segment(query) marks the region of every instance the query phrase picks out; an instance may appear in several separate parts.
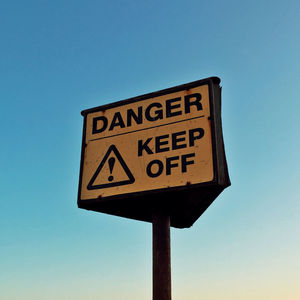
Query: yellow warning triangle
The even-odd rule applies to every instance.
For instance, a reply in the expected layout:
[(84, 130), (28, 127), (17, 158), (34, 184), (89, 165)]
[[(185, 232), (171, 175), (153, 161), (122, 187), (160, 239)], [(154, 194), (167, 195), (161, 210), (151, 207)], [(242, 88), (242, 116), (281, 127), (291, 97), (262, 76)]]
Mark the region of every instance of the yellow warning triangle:
[(88, 191), (89, 190), (107, 188), (112, 187), (130, 184), (134, 183), (135, 179), (115, 145), (111, 145), (108, 149), (106, 153), (93, 176), (87, 186)]

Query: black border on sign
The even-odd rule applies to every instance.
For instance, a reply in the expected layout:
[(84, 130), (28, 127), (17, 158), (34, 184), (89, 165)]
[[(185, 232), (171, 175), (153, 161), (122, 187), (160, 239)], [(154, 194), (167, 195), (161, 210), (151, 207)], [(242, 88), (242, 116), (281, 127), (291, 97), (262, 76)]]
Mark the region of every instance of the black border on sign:
[[(215, 112), (213, 100), (213, 89), (212, 85), (214, 81), (214, 83), (219, 84), (221, 80), (217, 77), (209, 77), (211, 78), (204, 79), (181, 85), (162, 90), (123, 100), (89, 109), (81, 111), (81, 113), (84, 117), (83, 135), (82, 144), (81, 158), (80, 171), (80, 178), (78, 196), (78, 203), (83, 201), (87, 204), (95, 201), (100, 202), (104, 200), (111, 200), (123, 198), (127, 198), (129, 195), (133, 197), (142, 195), (146, 193), (160, 193), (166, 191), (173, 191), (185, 189), (191, 189), (200, 187), (209, 186), (213, 185), (217, 183), (218, 173), (216, 153), (215, 126), (215, 119), (214, 112)], [(180, 91), (185, 90), (204, 85), (208, 84), (209, 90), (209, 96), (211, 127), (212, 138), (213, 164), (213, 174), (214, 172), (213, 180), (208, 182), (165, 188), (142, 191), (143, 192), (135, 192), (98, 198), (89, 199), (81, 200), (80, 195), (81, 195), (82, 175), (84, 159), (84, 152), (85, 148), (87, 115), (94, 112), (105, 111), (109, 109), (141, 101), (152, 99), (152, 98), (177, 92)]]
[[(127, 198), (133, 199), (145, 196), (184, 191), (191, 191), (198, 189), (206, 188), (209, 189), (214, 188), (218, 189), (220, 186), (224, 186), (222, 189), (231, 184), (227, 173), (228, 184), (224, 184), (224, 180), (220, 180), (219, 172), (218, 168), (220, 164), (220, 159), (218, 159), (217, 154), (220, 148), (220, 143), (223, 143), (223, 140), (216, 140), (216, 130), (220, 131), (217, 136), (222, 138), (221, 124), (218, 124), (221, 120), (219, 104), (215, 106), (213, 99), (216, 97), (220, 97), (220, 93), (216, 92), (215, 85), (219, 85), (220, 80), (217, 76), (204, 79), (181, 85), (158, 91), (146, 94), (120, 101), (81, 111), (81, 113), (84, 118), (83, 125), (82, 145), (80, 169), (78, 193), (78, 207), (83, 208), (90, 209), (91, 205), (103, 203), (110, 201)], [(81, 198), (81, 191), (83, 170), (84, 156), (85, 149), (87, 115), (94, 112), (103, 111), (113, 108), (137, 102), (151, 99), (158, 96), (167, 95), (176, 92), (190, 89), (196, 87), (203, 85), (208, 85), (209, 91), (210, 114), (212, 147), (213, 155), (213, 180), (208, 182), (192, 184), (187, 183), (187, 185), (142, 191), (104, 197), (100, 197), (91, 199), (83, 200)]]

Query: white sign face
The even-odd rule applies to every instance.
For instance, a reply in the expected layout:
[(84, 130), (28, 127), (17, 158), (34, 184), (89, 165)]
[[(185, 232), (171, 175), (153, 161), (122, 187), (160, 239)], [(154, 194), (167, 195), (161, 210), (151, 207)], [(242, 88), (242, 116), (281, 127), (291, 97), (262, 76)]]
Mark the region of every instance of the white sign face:
[(210, 91), (208, 83), (198, 86), (157, 96), (135, 101), (120, 102), (109, 106), (85, 112), (84, 142), (81, 171), (80, 200), (88, 200), (131, 193), (156, 190), (210, 182), (214, 179), (214, 171), (212, 141)]

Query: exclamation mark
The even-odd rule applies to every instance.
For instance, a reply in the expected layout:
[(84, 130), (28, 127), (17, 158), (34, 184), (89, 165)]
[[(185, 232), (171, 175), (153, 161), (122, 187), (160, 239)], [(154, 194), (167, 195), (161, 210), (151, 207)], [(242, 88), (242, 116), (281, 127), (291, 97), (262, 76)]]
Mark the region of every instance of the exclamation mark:
[[(112, 175), (113, 168), (115, 163), (115, 159), (116, 158), (112, 157), (108, 160), (110, 172)], [(113, 181), (114, 178), (111, 174), (108, 178), (108, 182), (109, 180), (110, 182)]]

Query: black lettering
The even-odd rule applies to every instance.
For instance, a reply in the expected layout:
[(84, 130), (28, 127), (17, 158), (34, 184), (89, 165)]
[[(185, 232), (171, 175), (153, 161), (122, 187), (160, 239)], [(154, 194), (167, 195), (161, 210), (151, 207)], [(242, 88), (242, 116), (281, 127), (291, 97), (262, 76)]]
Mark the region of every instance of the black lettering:
[[(200, 102), (202, 98), (201, 94), (199, 93), (195, 93), (193, 94), (187, 95), (184, 97), (185, 103), (185, 113), (190, 113), (190, 107), (193, 105), (195, 105), (197, 109), (197, 111), (202, 110), (202, 104)], [(196, 99), (193, 101), (190, 100), (194, 98)]]
[[(92, 130), (92, 134), (95, 134), (103, 132), (107, 127), (108, 123), (108, 122), (107, 118), (103, 116), (101, 116), (93, 118)], [(102, 121), (102, 125), (99, 129), (98, 127), (99, 121)]]
[[(150, 162), (149, 163), (147, 166), (146, 171), (148, 176), (152, 178), (153, 178), (157, 177), (161, 175), (163, 171), (163, 163), (159, 160), (154, 160)], [(157, 165), (158, 167), (157, 171), (155, 172), (153, 172), (152, 167), (153, 165)]]
[(143, 155), (143, 151), (144, 149), (147, 153), (148, 154), (153, 154), (153, 152), (148, 146), (149, 142), (153, 139), (152, 138), (148, 138), (143, 144), (143, 140), (138, 140), (138, 156), (142, 156)]
[(120, 112), (116, 112), (114, 115), (113, 119), (110, 126), (109, 131), (111, 131), (115, 128), (113, 127), (120, 126), (121, 128), (125, 128), (125, 125), (121, 115)]
[(154, 102), (147, 107), (145, 111), (145, 116), (148, 121), (155, 121), (159, 119), (163, 119), (163, 111), (162, 109), (156, 110), (154, 111), (155, 115), (153, 116), (150, 115), (151, 109), (155, 107), (158, 108), (162, 108), (162, 105), (159, 103)]
[(185, 141), (186, 138), (184, 137), (179, 138), (179, 136), (187, 134), (186, 133), (186, 131), (180, 131), (182, 132), (177, 132), (172, 134), (172, 150), (178, 150), (176, 149), (186, 148), (187, 146), (187, 144), (186, 143), (182, 144), (177, 144), (184, 141)]
[(195, 153), (192, 153), (188, 154), (182, 155), (181, 160), (182, 160), (181, 164), (182, 162), (182, 173), (188, 172), (187, 171), (187, 165), (191, 165), (195, 163), (195, 161), (193, 160), (188, 161), (187, 159), (193, 157), (195, 157)]
[(195, 145), (194, 141), (199, 139), (203, 137), (204, 135), (204, 129), (202, 128), (195, 128), (197, 129), (193, 129), (189, 130), (189, 146), (191, 147)]
[(161, 135), (163, 136), (159, 136), (155, 137), (155, 151), (156, 153), (165, 152), (170, 150), (169, 147), (162, 148), (161, 146), (166, 145), (170, 142), (167, 140), (163, 141), (161, 140), (166, 139), (170, 136), (168, 135)]
[(179, 156), (173, 156), (175, 157), (170, 157), (166, 158), (166, 175), (170, 175), (171, 173), (171, 169), (175, 167), (178, 167), (178, 163), (176, 163), (172, 164), (172, 161), (177, 160), (179, 160)]
[(180, 108), (180, 103), (173, 105), (172, 104), (172, 103), (177, 102), (181, 100), (181, 97), (177, 97), (177, 98), (166, 100), (166, 116), (167, 118), (183, 114), (181, 110), (177, 111), (171, 111), (178, 108)]
[(138, 109), (138, 115), (136, 115), (136, 113), (132, 110), (134, 109), (128, 109), (127, 112), (127, 125), (129, 128), (132, 124), (132, 119), (134, 119), (135, 123), (138, 124), (142, 124), (143, 119), (142, 110), (142, 106), (139, 106)]

